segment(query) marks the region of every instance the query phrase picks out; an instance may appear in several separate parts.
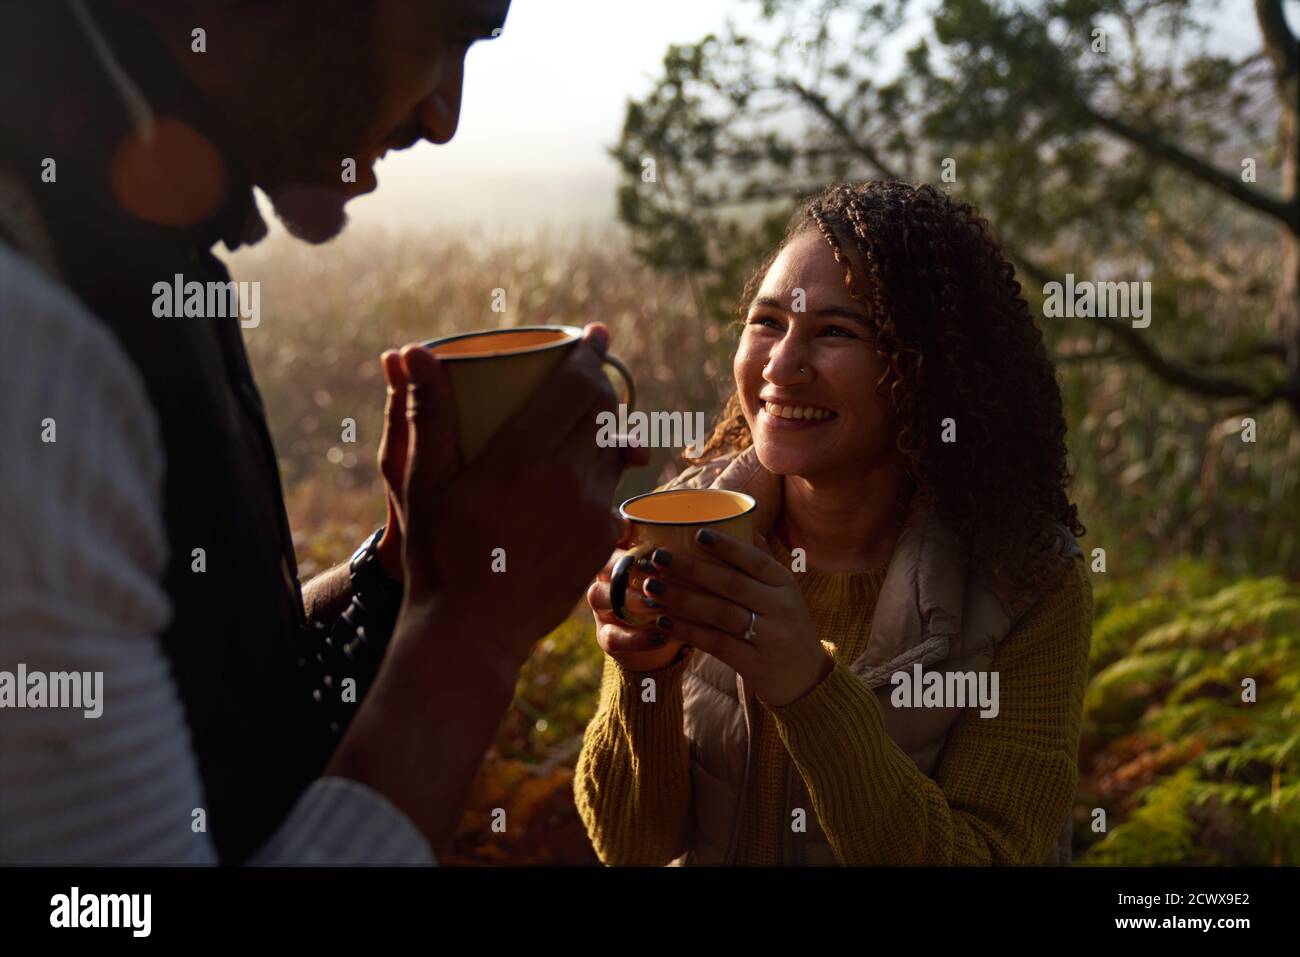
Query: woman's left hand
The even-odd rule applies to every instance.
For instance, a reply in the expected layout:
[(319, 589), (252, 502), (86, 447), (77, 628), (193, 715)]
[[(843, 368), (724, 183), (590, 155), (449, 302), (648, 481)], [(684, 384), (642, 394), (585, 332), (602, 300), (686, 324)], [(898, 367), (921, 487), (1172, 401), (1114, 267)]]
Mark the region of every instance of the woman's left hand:
[[(711, 529), (702, 529), (695, 537), (702, 550), (722, 565), (684, 553), (657, 549), (650, 558), (654, 569), (643, 584), (644, 593), (662, 606), (659, 628), (664, 635), (707, 652), (735, 669), (763, 702), (777, 707), (796, 701), (814, 689), (833, 670), (833, 661), (820, 642), (793, 574), (762, 549)], [(756, 614), (754, 640), (744, 638), (751, 624), (751, 612)]]

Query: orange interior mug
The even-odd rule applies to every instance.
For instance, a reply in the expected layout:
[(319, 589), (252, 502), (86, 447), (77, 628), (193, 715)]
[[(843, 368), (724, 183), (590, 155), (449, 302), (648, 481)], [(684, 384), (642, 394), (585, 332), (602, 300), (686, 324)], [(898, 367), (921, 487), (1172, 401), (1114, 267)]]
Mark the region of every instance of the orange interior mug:
[(752, 516), (757, 507), (756, 499), (744, 493), (720, 489), (670, 489), (648, 493), (630, 498), (620, 506), (619, 512), (630, 524), (632, 541), (630, 550), (618, 560), (611, 571), (610, 598), (615, 615), (626, 624), (636, 627), (646, 627), (653, 624), (653, 620), (629, 611), (626, 604), (629, 589), (639, 588), (642, 577), (635, 574), (637, 562), (659, 546), (713, 560), (696, 542), (695, 535), (700, 528), (708, 527), (750, 543), (752, 537)]
[[(571, 326), (527, 326), (467, 332), (428, 341), (422, 344), (446, 363), (456, 404), (461, 460), (464, 465), (471, 462), (502, 426), (520, 411), (541, 384), (554, 370), (567, 352), (582, 339), (583, 329)], [(635, 404), (635, 383), (625, 365), (613, 355), (607, 355), (603, 361), (618, 372), (624, 383), (624, 403), (631, 410)]]

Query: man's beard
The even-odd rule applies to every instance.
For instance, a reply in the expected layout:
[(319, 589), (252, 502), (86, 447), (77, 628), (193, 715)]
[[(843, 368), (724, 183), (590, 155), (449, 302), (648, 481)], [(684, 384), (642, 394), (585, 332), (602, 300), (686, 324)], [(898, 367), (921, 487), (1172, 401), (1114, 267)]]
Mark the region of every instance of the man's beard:
[(348, 221), (344, 206), (348, 200), (342, 177), (344, 159), (365, 163), (368, 158), (352, 154), (363, 148), (378, 97), (378, 70), (373, 47), (373, 11), (366, 6), (343, 2), (320, 4), (315, 15), (285, 31), (278, 45), (286, 54), (270, 64), (263, 88), (276, 92), (252, 108), (262, 115), (256, 127), (263, 130), (277, 173), (260, 178), (277, 216), (293, 237), (318, 245), (338, 236)]
[(348, 219), (344, 206), (349, 198), (340, 190), (311, 184), (291, 184), (276, 189), (268, 195), (276, 216), (291, 235), (302, 241), (313, 244), (322, 244), (336, 237), (346, 226)]

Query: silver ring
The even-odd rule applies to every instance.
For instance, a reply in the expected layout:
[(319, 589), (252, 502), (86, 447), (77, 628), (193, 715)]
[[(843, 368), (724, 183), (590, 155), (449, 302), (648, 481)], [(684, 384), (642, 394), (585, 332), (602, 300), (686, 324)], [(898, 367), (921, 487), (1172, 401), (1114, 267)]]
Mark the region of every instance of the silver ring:
[(757, 617), (756, 612), (751, 610), (751, 621), (748, 629), (743, 636), (743, 639), (752, 643), (756, 636), (756, 623)]

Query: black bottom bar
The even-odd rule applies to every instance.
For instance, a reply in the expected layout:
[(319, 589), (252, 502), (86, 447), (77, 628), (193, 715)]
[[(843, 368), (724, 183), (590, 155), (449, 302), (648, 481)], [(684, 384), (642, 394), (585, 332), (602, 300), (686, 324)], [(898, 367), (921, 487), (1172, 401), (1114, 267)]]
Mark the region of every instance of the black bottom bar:
[[(448, 934), (457, 934), (458, 946), (500, 946), (503, 937), (540, 947), (626, 942), (631, 938), (671, 947), (684, 925), (718, 933), (720, 940), (806, 932), (805, 949), (837, 946), (814, 929), (840, 925), (915, 936), (918, 942), (1015, 940), (1070, 941), (1095, 938), (1163, 940), (1282, 941), (1295, 926), (1300, 870), (1292, 868), (1195, 869), (1079, 868), (1062, 869), (657, 869), (653, 870), (444, 868), (427, 870), (357, 869), (8, 868), (2, 871), (5, 935), (78, 936), (82, 943), (128, 941), (143, 927), (143, 896), (136, 911), (120, 896), (106, 902), (101, 895), (148, 895), (148, 938), (173, 943), (320, 943), (334, 947), (348, 941), (396, 943), (446, 945)], [(117, 920), (119, 927), (72, 928), (74, 886), (78, 922)], [(623, 933), (615, 938), (592, 936), (605, 925)]]

